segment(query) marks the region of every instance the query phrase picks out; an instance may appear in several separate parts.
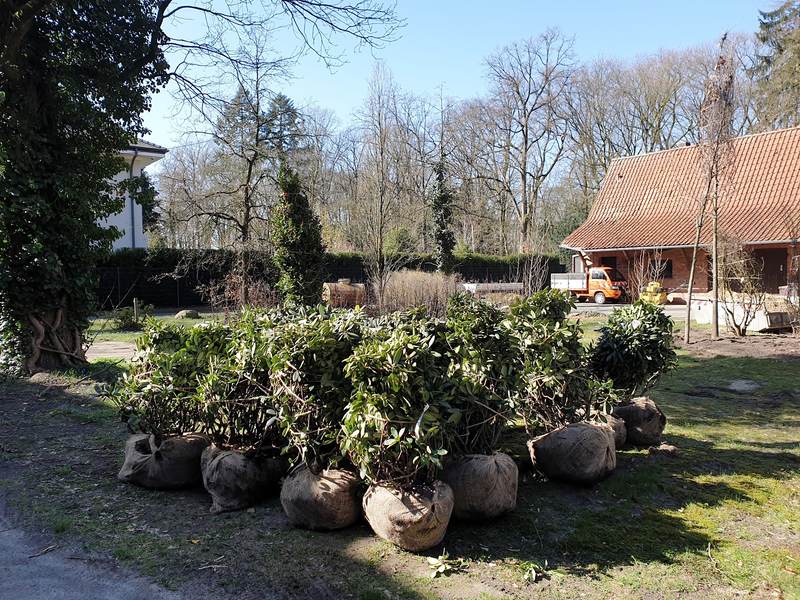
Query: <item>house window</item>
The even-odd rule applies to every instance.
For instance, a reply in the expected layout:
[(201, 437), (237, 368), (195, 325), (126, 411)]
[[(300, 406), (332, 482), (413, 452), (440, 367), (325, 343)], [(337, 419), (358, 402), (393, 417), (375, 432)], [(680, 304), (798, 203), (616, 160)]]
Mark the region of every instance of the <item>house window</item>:
[(655, 279), (669, 279), (673, 278), (673, 263), (672, 259), (660, 260), (662, 261), (651, 260), (648, 269), (648, 273)]

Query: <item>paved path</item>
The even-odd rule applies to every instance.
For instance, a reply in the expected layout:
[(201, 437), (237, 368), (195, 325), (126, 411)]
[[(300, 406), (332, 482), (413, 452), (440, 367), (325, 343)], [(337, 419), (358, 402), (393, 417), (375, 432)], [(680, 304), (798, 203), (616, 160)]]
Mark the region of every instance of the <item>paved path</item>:
[[(610, 314), (616, 308), (631, 306), (628, 304), (620, 304), (608, 303), (600, 305), (592, 303), (578, 303), (573, 313), (593, 313)], [(675, 320), (685, 320), (686, 305), (664, 305), (663, 307), (667, 315), (671, 316)]]
[(180, 600), (181, 596), (166, 590), (144, 579), (103, 561), (96, 563), (80, 553), (57, 547), (40, 555), (36, 556), (48, 547), (59, 544), (56, 538), (35, 539), (10, 523), (4, 515), (5, 507), (0, 500), (0, 598), (26, 600)]
[(128, 360), (133, 356), (135, 349), (135, 344), (130, 342), (114, 341), (102, 341), (98, 342), (94, 342), (87, 352), (87, 359), (91, 360), (102, 359)]

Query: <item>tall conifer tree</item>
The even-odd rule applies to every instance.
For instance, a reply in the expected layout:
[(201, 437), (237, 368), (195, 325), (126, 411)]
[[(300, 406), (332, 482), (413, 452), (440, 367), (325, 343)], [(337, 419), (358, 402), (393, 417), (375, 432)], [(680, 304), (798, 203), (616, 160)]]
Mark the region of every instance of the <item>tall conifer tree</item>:
[(278, 287), (285, 302), (295, 302), (305, 304), (315, 304), (321, 302), (322, 284), (322, 269), (325, 249), (322, 239), (320, 219), (313, 211), (306, 195), (302, 189), (298, 175), (288, 167), (282, 164), (278, 178), (280, 193), (278, 203), (273, 207), (271, 232), (275, 251), (275, 262), (280, 272)]
[(760, 22), (757, 39), (763, 45), (754, 69), (758, 79), (759, 105), (759, 117), (763, 129), (800, 125), (800, 0), (788, 0), (772, 11), (760, 11)]
[(435, 166), (436, 180), (432, 205), (434, 234), (434, 256), (438, 271), (448, 273), (453, 269), (453, 250), (455, 246), (455, 239), (452, 229), (453, 195), (446, 182), (446, 169), (443, 156)]

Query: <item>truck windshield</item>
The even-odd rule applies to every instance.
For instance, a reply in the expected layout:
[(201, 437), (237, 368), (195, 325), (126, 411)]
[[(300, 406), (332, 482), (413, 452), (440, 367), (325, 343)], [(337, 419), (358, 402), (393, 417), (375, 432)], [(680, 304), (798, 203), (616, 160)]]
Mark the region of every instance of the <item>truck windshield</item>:
[(626, 281), (625, 277), (616, 269), (611, 268), (608, 272), (608, 275), (612, 282), (613, 281), (619, 281), (623, 282)]

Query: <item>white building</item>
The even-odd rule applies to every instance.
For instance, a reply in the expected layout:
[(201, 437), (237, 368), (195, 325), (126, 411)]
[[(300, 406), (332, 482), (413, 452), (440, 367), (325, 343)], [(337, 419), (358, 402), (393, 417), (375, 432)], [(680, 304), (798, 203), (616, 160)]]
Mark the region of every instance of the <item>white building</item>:
[[(142, 207), (126, 195), (124, 210), (101, 221), (104, 226), (115, 226), (123, 234), (113, 244), (113, 250), (125, 248), (145, 248), (148, 244), (143, 228)], [(161, 159), (168, 151), (165, 147), (141, 140), (121, 153), (127, 164), (127, 170), (120, 173), (114, 178), (114, 182), (120, 182), (127, 178), (139, 176), (146, 167)]]

